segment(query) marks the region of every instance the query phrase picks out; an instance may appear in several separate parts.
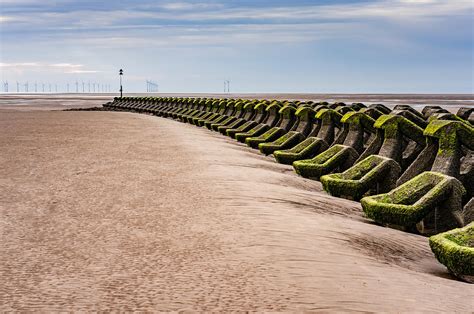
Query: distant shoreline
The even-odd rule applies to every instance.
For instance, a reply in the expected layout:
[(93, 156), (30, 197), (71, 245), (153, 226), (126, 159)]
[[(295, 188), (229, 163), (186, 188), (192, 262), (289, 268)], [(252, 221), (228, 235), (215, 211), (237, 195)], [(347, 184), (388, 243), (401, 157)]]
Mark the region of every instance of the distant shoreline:
[[(342, 102), (348, 103), (361, 102), (365, 104), (381, 103), (389, 107), (392, 107), (399, 104), (408, 104), (416, 109), (420, 109), (426, 105), (439, 105), (454, 113), (461, 107), (474, 107), (474, 94), (329, 94), (281, 93), (248, 93), (244, 94), (204, 93), (141, 93), (123, 94), (129, 97), (197, 97), (220, 98), (269, 99), (288, 100)], [(45, 110), (58, 110), (78, 108), (87, 108), (99, 106), (112, 100), (119, 95), (115, 93), (93, 94), (83, 93), (41, 94), (20, 94), (15, 93), (5, 94), (0, 94), (0, 110), (14, 110), (18, 111)]]

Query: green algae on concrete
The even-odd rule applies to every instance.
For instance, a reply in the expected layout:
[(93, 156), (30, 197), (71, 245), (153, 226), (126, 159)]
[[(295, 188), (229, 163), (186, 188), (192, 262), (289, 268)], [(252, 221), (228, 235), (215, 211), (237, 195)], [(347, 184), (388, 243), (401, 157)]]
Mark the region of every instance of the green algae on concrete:
[(468, 218), (462, 208), (463, 197), (467, 192), (461, 181), (460, 165), (463, 151), (462, 146), (472, 151), (474, 147), (474, 129), (466, 124), (458, 121), (448, 120), (434, 120), (429, 124), (424, 133), (430, 142), (437, 143), (438, 147), (437, 153), (430, 170), (422, 173), (407, 181), (388, 193), (379, 195), (366, 197), (361, 200), (364, 211), (368, 217), (380, 223), (408, 227), (416, 225), (419, 232), (426, 234), (440, 232), (466, 224)]
[(224, 126), (230, 125), (232, 123), (242, 116), (243, 116), (243, 112), (242, 110), (244, 103), (239, 101), (233, 105), (234, 109), (232, 114), (226, 119), (218, 123), (213, 123), (210, 128), (214, 131), (219, 131), (219, 127)]
[(320, 121), (318, 127), (314, 130), (317, 137), (311, 135), (306, 139), (291, 149), (285, 150), (278, 150), (273, 153), (278, 162), (286, 164), (291, 164), (296, 161), (315, 157), (318, 154), (329, 148), (329, 147), (334, 141), (336, 133), (336, 129), (342, 127), (340, 122), (342, 115), (335, 110), (326, 108), (321, 105), (315, 115), (315, 120)]
[(361, 198), (361, 204), (366, 215), (378, 223), (390, 225), (401, 226), (412, 230), (415, 225), (419, 232), (423, 234), (433, 234), (464, 225), (462, 214), (462, 197), (466, 192), (461, 182), (455, 178), (437, 172), (427, 171), (387, 193)]
[(403, 116), (390, 114), (380, 116), (375, 122), (373, 126), (377, 129), (376, 137), (366, 150), (360, 155), (356, 163), (342, 173), (328, 174), (320, 178), (324, 188), (331, 195), (357, 200), (367, 193), (370, 195), (387, 192), (395, 187), (398, 179), (402, 172), (403, 158), (404, 148), (406, 139), (410, 139), (421, 146), (425, 141), (423, 134), (423, 130), (418, 126)]
[(290, 131), (272, 142), (266, 143), (260, 143), (258, 146), (259, 149), (263, 154), (268, 155), (272, 154), (274, 151), (279, 150), (286, 149), (294, 146), (305, 139), (302, 133), (294, 131)]
[(227, 105), (225, 101), (220, 101), (217, 106), (217, 108), (214, 113), (207, 117), (202, 119), (199, 119), (196, 125), (203, 127), (204, 127), (206, 122), (209, 122), (214, 120), (217, 118), (218, 118), (224, 114), (227, 108)]
[[(278, 120), (274, 122), (275, 126), (271, 128), (267, 131), (259, 136), (245, 138), (245, 143), (249, 146), (253, 148), (258, 148), (260, 143), (264, 143), (272, 141), (280, 137), (286, 133), (291, 127), (294, 123), (296, 119), (295, 115), (296, 109), (291, 105), (286, 105), (283, 107), (279, 108), (277, 115), (278, 116)], [(274, 107), (267, 108), (273, 110), (274, 110)]]
[(252, 115), (250, 116), (248, 121), (247, 121), (237, 128), (233, 129), (230, 129), (226, 130), (226, 134), (231, 137), (235, 139), (237, 134), (242, 133), (248, 132), (249, 131), (253, 128), (255, 127), (265, 119), (266, 115), (265, 109), (266, 105), (264, 102), (261, 102), (252, 107)]
[(319, 153), (328, 148), (328, 146), (325, 141), (317, 137), (308, 137), (300, 143), (290, 149), (286, 150), (278, 150), (273, 153), (277, 162), (290, 165), (297, 160), (308, 159), (313, 157)]
[(474, 221), (465, 227), (452, 230), (430, 237), (429, 242), (431, 249), (439, 262), (446, 266), (449, 271), (459, 278), (470, 283), (474, 283)]
[(319, 178), (325, 191), (334, 196), (338, 197), (342, 197), (359, 201), (369, 190), (374, 189), (373, 194), (384, 193), (389, 191), (396, 187), (396, 180), (401, 172), (401, 167), (392, 159), (376, 155), (372, 155), (357, 164), (357, 166), (351, 167), (343, 172), (324, 175)]
[(244, 113), (243, 118), (239, 119), (233, 124), (229, 127), (219, 127), (219, 132), (230, 137), (234, 137), (236, 133), (244, 132), (250, 129), (258, 123), (253, 120), (256, 114), (255, 107), (258, 103), (252, 101), (244, 105), (243, 109)]
[(266, 124), (258, 124), (247, 132), (237, 133), (235, 136), (236, 140), (242, 143), (245, 143), (247, 138), (258, 136), (262, 134), (267, 131), (270, 127)]
[(316, 112), (309, 106), (303, 105), (297, 109), (294, 115), (297, 119), (292, 127), (291, 131), (277, 139), (272, 142), (265, 143), (260, 143), (258, 146), (261, 152), (267, 155), (271, 154), (278, 150), (283, 150), (291, 148), (298, 144), (306, 138), (312, 132)]
[(304, 177), (311, 178), (319, 180), (321, 176), (338, 170), (343, 171), (353, 165), (364, 149), (364, 137), (366, 133), (375, 133), (374, 124), (375, 120), (362, 112), (347, 112), (342, 118), (340, 122), (344, 124), (345, 133), (343, 143), (332, 146), (312, 159), (300, 160), (293, 163), (296, 172)]
[(341, 145), (334, 145), (311, 159), (301, 160), (295, 161), (293, 164), (296, 173), (306, 178), (317, 179), (335, 169), (335, 168), (343, 170), (349, 168), (358, 157), (358, 153), (352, 148)]
[(272, 141), (280, 137), (284, 134), (286, 133), (285, 130), (279, 127), (274, 127), (259, 136), (255, 137), (249, 137), (245, 139), (245, 143), (249, 146), (255, 149), (257, 149), (259, 144), (267, 142)]

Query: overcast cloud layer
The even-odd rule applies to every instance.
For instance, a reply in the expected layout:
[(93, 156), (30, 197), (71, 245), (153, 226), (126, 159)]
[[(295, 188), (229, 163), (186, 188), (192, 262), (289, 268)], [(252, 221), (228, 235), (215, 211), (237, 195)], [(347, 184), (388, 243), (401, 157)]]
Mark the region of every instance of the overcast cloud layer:
[(470, 93), (474, 92), (473, 73), (473, 2), (469, 0), (412, 0), (340, 1), (268, 0), (163, 1), (141, 1), (1, 0), (0, 22), (0, 63), (1, 79), (10, 81), (11, 87), (16, 81), (47, 82), (65, 86), (76, 81), (99, 82), (117, 88), (118, 68), (124, 68), (125, 91), (145, 91), (145, 79), (157, 80), (163, 92), (220, 92), (226, 79), (231, 80), (231, 90), (235, 92), (341, 92)]

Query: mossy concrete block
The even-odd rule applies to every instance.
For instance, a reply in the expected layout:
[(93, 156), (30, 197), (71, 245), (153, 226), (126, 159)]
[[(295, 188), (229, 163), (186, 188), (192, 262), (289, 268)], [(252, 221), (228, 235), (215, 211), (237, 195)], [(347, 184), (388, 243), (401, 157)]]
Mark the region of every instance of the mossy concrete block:
[(474, 283), (474, 222), (464, 227), (452, 230), (430, 237), (429, 242), (432, 251), (439, 262), (446, 266), (449, 271), (459, 278), (470, 283)]
[(278, 127), (282, 128), (286, 131), (290, 131), (297, 119), (295, 115), (296, 110), (295, 107), (290, 104), (291, 105), (286, 105), (279, 110), (278, 112), (279, 116), (279, 120), (275, 126)]
[(392, 115), (396, 115), (401, 116), (407, 119), (422, 128), (426, 128), (428, 121), (424, 119), (424, 117), (418, 115), (413, 113), (413, 111), (409, 110), (395, 110), (391, 112)]
[(191, 115), (185, 119), (185, 123), (186, 122), (190, 124), (195, 124), (195, 121), (193, 120), (197, 119), (196, 121), (203, 116), (209, 114), (209, 112), (205, 111), (200, 111), (193, 115)]
[(179, 120), (184, 123), (187, 123), (187, 119), (191, 116), (193, 116), (201, 112), (200, 109), (193, 109), (184, 114), (180, 115)]
[(457, 115), (449, 112), (436, 112), (432, 114), (431, 114), (429, 118), (428, 117), (428, 122), (431, 122), (435, 120), (450, 120), (457, 121), (468, 124), (469, 126), (473, 126), (467, 120), (463, 119)]
[(363, 109), (368, 107), (362, 103), (352, 103), (349, 107), (355, 111), (361, 111), (359, 110)]
[(396, 181), (401, 172), (401, 169), (397, 162), (389, 158), (375, 155), (372, 155), (354, 165), (342, 173), (337, 173), (321, 176), (320, 180), (325, 191), (334, 196), (355, 200), (359, 200), (370, 191), (374, 194), (384, 193), (389, 191), (396, 187)]
[(315, 157), (315, 156), (328, 148), (328, 144), (323, 140), (319, 138), (315, 137), (309, 137), (303, 141), (292, 148), (287, 150), (278, 150), (273, 153), (275, 158), (279, 163), (291, 165), (294, 162), (298, 160), (307, 159)]
[[(371, 133), (375, 132), (374, 123), (376, 121), (366, 114), (359, 112), (351, 111), (342, 116), (339, 121), (343, 124), (343, 129), (338, 136), (334, 143), (341, 143), (333, 146), (310, 160), (303, 160), (295, 161), (293, 164), (297, 173), (305, 177), (319, 179), (322, 175), (330, 173), (338, 169), (343, 171), (352, 165), (357, 159), (364, 149), (364, 137), (366, 133)], [(315, 117), (329, 119), (328, 113), (332, 111), (325, 109), (321, 109)], [(325, 130), (322, 125), (321, 132)]]
[(306, 178), (310, 178), (318, 180), (321, 176), (332, 172), (336, 170), (344, 171), (352, 165), (358, 157), (359, 155), (355, 149), (347, 146), (338, 144), (333, 146), (311, 159), (295, 161), (293, 164), (296, 173)]
[(211, 119), (209, 120), (204, 123), (204, 126), (210, 130), (212, 129), (212, 124), (217, 124), (227, 119), (229, 117), (225, 115), (221, 115), (215, 118), (216, 119)]
[(219, 113), (213, 113), (213, 114), (204, 119), (199, 119), (197, 125), (201, 127), (205, 127), (205, 124), (209, 122), (211, 122), (220, 117), (221, 117), (221, 114)]
[(241, 133), (246, 132), (253, 128), (253, 127), (257, 125), (257, 123), (253, 121), (248, 121), (244, 123), (239, 127), (234, 129), (228, 129), (226, 132), (227, 136), (234, 138), (237, 133)]
[(306, 105), (302, 107), (299, 107), (295, 113), (295, 115), (298, 119), (297, 123), (293, 126), (292, 131), (297, 131), (304, 135), (305, 138), (310, 136), (314, 136), (319, 131), (320, 125), (320, 120), (316, 119), (316, 112), (311, 106)]
[(470, 150), (474, 150), (474, 128), (469, 125), (469, 124), (458, 121), (446, 120), (433, 120), (424, 131), (425, 136), (439, 139), (438, 140), (438, 151), (432, 167), (432, 170), (458, 178), (460, 177), (460, 169), (462, 154), (462, 146), (463, 146)]
[(464, 120), (468, 121), (472, 125), (474, 125), (474, 108), (461, 107), (457, 112), (457, 116), (458, 116)]
[(194, 110), (190, 110), (178, 116), (179, 120), (183, 122), (187, 122), (187, 118), (196, 114), (200, 112), (198, 109), (192, 109)]
[(227, 125), (219, 126), (218, 129), (219, 133), (224, 134), (222, 135), (227, 135), (227, 130), (234, 129), (238, 128), (239, 127), (247, 121), (239, 117), (239, 119), (237, 119), (233, 122)]
[(259, 102), (253, 109), (256, 115), (250, 120), (252, 120), (259, 124), (265, 123), (269, 116), (267, 111), (266, 110), (266, 109), (268, 105), (266, 102)]
[(229, 125), (235, 121), (236, 119), (237, 121), (237, 117), (233, 116), (231, 116), (226, 119), (225, 120), (218, 123), (214, 123), (211, 125), (211, 129), (214, 131), (219, 131), (219, 129), (217, 129), (221, 126), (225, 126)]
[(423, 108), (421, 112), (424, 118), (427, 119), (434, 113), (438, 113), (442, 112), (446, 113), (450, 111), (448, 111), (439, 106), (428, 105)]
[(398, 181), (399, 185), (409, 180), (424, 171), (429, 170), (449, 175), (460, 179), (460, 168), (462, 155), (464, 150), (461, 146), (464, 145), (471, 150), (474, 143), (474, 131), (470, 125), (463, 120), (451, 114), (443, 114), (436, 119), (432, 119), (424, 131), (423, 136), (412, 137), (416, 130), (412, 129), (404, 131), (406, 136), (414, 138), (419, 144), (423, 139), (425, 148), (409, 163), (404, 163), (403, 169), (406, 165), (406, 169)]
[(351, 107), (347, 106), (339, 106), (334, 109), (334, 110), (342, 115), (343, 115), (349, 112), (353, 112), (354, 111)]
[(268, 125), (264, 124), (260, 124), (258, 125), (257, 125), (253, 128), (247, 132), (239, 133), (236, 134), (235, 137), (239, 142), (244, 143), (245, 143), (246, 139), (250, 137), (253, 137), (258, 136), (262, 134), (267, 131), (270, 127)]
[(394, 225), (408, 228), (412, 228), (416, 225), (419, 232), (425, 234), (432, 234), (444, 231), (460, 226), (464, 225), (463, 213), (461, 199), (466, 192), (461, 182), (455, 178), (450, 176), (435, 172), (428, 171), (419, 175), (398, 187), (387, 193), (378, 195), (365, 197), (360, 200), (364, 211), (367, 217), (381, 224)]
[(384, 105), (382, 104), (372, 104), (368, 106), (368, 108), (372, 108), (376, 109), (384, 114), (389, 114), (392, 110)]
[(267, 121), (266, 119), (265, 124), (269, 125), (270, 128), (276, 126), (280, 119), (280, 114), (279, 112), (281, 108), (282, 108), (280, 104), (276, 102), (272, 102), (271, 104), (266, 107), (267, 117)]
[(398, 112), (404, 111), (408, 111), (412, 113), (412, 114), (417, 116), (421, 118), (424, 118), (422, 113), (413, 108), (412, 106), (408, 105), (396, 105), (393, 110), (392, 112), (395, 111), (400, 111)]
[(202, 116), (208, 112), (204, 109), (206, 108), (199, 108), (201, 109), (196, 109), (191, 112), (188, 114), (183, 116), (182, 119), (185, 122), (189, 122), (189, 120), (190, 118)]
[(317, 133), (317, 137), (322, 139), (329, 145), (333, 144), (336, 134), (336, 128), (339, 129), (342, 127), (340, 122), (342, 115), (334, 110), (332, 109), (322, 108), (317, 111), (315, 118), (320, 121), (321, 126)]
[(464, 219), (464, 223), (467, 224), (473, 222), (474, 222), (474, 196), (471, 194), (470, 193), (471, 197), (463, 209), (462, 216)]
[(383, 112), (375, 108), (364, 108), (359, 111), (359, 112), (367, 115), (373, 119), (375, 120), (379, 118), (380, 116), (384, 114)]
[(304, 135), (302, 133), (294, 131), (290, 131), (279, 138), (272, 142), (266, 143), (260, 143), (258, 146), (259, 149), (263, 154), (268, 155), (272, 154), (274, 151), (286, 149), (292, 147), (296, 145), (304, 139)]
[(207, 112), (203, 114), (204, 115), (194, 117), (189, 120), (190, 123), (199, 126), (198, 121), (203, 120), (204, 120), (211, 115), (212, 115), (212, 112)]
[(274, 127), (259, 136), (255, 137), (249, 137), (245, 139), (245, 143), (249, 146), (255, 149), (258, 149), (258, 145), (261, 143), (271, 142), (284, 135), (286, 132), (285, 130), (279, 127)]
[[(426, 140), (423, 134), (423, 129), (405, 117), (398, 115), (390, 114), (381, 116), (374, 122), (374, 127), (380, 131), (376, 133), (383, 132), (383, 143), (378, 149), (377, 155), (390, 158), (398, 162), (404, 170), (408, 165), (408, 161), (415, 159), (417, 154), (425, 147)], [(411, 139), (414, 143), (413, 148), (410, 154), (405, 154), (408, 147), (406, 141)], [(367, 154), (362, 154), (362, 158), (366, 158)]]
[(211, 124), (215, 122), (213, 121), (218, 121), (224, 116), (218, 115), (215, 116), (205, 121), (202, 126), (203, 127), (210, 129), (211, 128)]

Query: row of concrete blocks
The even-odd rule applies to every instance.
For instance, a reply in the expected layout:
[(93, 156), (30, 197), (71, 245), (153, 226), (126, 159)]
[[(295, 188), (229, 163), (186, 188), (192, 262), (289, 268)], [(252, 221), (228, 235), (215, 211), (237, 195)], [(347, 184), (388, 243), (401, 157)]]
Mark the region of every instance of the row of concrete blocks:
[[(229, 99), (187, 98), (134, 98), (124, 97), (103, 106), (110, 110), (123, 110), (147, 113), (175, 119), (220, 132), (261, 151), (264, 155), (273, 155), (278, 162), (292, 165), (297, 173), (304, 177), (320, 180), (325, 190), (331, 195), (360, 201), (367, 217), (381, 224), (413, 232), (430, 235), (467, 225), (474, 220), (473, 188), (474, 184), (474, 108), (462, 108), (453, 114), (438, 106), (426, 106), (420, 113), (410, 106), (398, 105), (392, 110), (381, 104), (365, 105), (358, 103), (348, 105), (341, 103)], [(472, 276), (473, 267), (463, 268), (463, 279)], [(473, 250), (472, 246), (456, 243), (458, 247), (463, 248), (463, 256), (473, 256), (465, 253), (464, 249)], [(474, 227), (471, 223), (464, 232), (469, 234)], [(450, 266), (450, 270), (460, 276), (460, 271)], [(438, 260), (444, 261), (437, 252)]]

